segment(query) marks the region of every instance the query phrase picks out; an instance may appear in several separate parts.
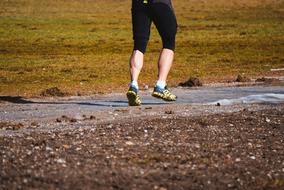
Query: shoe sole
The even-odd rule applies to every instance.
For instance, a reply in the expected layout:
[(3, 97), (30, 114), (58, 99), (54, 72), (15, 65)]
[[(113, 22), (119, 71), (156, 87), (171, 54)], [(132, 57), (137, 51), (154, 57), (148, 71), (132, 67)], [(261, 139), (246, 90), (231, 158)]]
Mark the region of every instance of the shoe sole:
[(176, 99), (172, 100), (174, 99), (166, 99), (164, 98), (160, 95), (156, 93), (152, 93), (152, 96), (158, 99), (159, 99), (169, 102), (176, 101)]
[(127, 95), (128, 101), (129, 106), (139, 106), (142, 104), (137, 104), (137, 102), (135, 101), (137, 97), (137, 95), (133, 92), (127, 92), (126, 97)]

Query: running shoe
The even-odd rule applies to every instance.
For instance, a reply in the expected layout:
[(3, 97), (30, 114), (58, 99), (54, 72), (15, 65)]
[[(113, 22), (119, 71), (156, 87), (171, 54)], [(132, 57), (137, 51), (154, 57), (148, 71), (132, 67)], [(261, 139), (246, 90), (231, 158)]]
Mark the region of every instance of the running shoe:
[(131, 87), (131, 85), (127, 93), (126, 94), (126, 95), (128, 99), (129, 106), (139, 106), (141, 105), (141, 101), (139, 96), (138, 93), (138, 89), (134, 88), (136, 87)]
[(153, 94), (152, 92), (152, 96), (163, 100), (166, 101), (175, 101), (177, 100), (177, 96), (171, 93), (167, 87), (167, 85), (164, 89), (157, 87), (159, 86), (155, 86), (154, 89)]

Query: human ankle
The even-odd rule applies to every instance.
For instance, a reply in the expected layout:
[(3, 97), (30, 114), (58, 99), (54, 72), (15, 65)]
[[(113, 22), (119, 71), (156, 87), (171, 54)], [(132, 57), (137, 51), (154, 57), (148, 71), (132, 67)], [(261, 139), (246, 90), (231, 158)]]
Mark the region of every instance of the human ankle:
[(138, 82), (139, 81), (132, 80), (130, 83), (130, 87), (133, 87), (137, 89), (138, 90), (139, 89)]
[(164, 89), (166, 86), (166, 81), (159, 80), (156, 82), (156, 86), (162, 89)]

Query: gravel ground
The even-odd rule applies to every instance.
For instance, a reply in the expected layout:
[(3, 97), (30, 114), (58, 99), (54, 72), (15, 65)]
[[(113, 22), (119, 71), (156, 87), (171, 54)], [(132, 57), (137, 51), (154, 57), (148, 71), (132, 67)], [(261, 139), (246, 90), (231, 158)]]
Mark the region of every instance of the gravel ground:
[[(259, 109), (251, 109), (248, 104), (244, 109), (237, 109), (233, 112), (204, 114), (181, 114), (178, 109), (172, 110), (164, 109), (162, 114), (144, 117), (126, 117), (101, 123), (89, 118), (76, 127), (77, 121), (71, 121), (70, 118), (60, 117), (60, 121), (54, 121), (48, 125), (64, 126), (69, 125), (74, 127), (63, 127), (65, 130), (38, 130), (43, 127), (29, 125), (28, 130), (24, 125), (5, 123), (1, 123), (2, 132), (0, 136), (0, 189), (158, 189), (162, 190), (171, 189), (284, 189), (284, 105), (280, 104)], [(126, 114), (129, 110), (117, 110)], [(12, 133), (2, 133), (7, 130)], [(135, 109), (138, 113), (140, 109)]]

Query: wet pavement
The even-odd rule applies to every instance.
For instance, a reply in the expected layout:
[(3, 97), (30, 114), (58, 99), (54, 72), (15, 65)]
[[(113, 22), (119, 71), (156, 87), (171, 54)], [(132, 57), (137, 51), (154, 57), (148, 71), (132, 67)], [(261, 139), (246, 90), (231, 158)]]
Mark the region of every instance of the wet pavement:
[[(38, 99), (25, 99), (21, 97), (0, 97), (0, 121), (16, 121), (37, 120), (58, 117), (65, 114), (71, 115), (73, 117), (79, 117), (84, 114), (94, 114), (103, 111), (112, 111), (116, 109), (129, 109), (126, 98), (124, 93), (118, 93), (114, 94), (80, 97), (50, 98)], [(194, 106), (215, 105), (219, 102), (222, 105), (227, 105), (249, 103), (257, 103), (276, 104), (284, 102), (284, 86), (247, 86), (245, 87), (210, 87), (188, 88), (175, 88), (171, 90), (178, 96), (178, 100), (176, 102), (172, 103), (165, 102), (155, 98), (151, 97), (151, 90), (145, 91), (141, 91), (140, 93), (143, 103), (143, 105), (141, 109), (149, 107), (160, 107), (160, 109), (177, 106), (188, 105)]]

